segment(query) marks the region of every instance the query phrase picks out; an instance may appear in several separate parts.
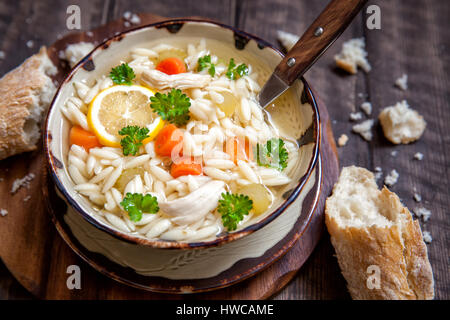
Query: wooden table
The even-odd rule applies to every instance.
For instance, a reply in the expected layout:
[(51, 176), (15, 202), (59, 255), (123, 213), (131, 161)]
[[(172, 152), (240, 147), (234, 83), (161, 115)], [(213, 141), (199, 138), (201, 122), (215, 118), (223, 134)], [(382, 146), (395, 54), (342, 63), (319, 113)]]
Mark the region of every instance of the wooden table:
[[(450, 124), (450, 93), (449, 89), (450, 57), (448, 50), (450, 46), (450, 6), (447, 1), (431, 0), (411, 0), (406, 3), (398, 1), (369, 1), (381, 7), (381, 30), (368, 30), (365, 26), (366, 13), (361, 13), (338, 41), (305, 76), (328, 107), (333, 123), (333, 130), (336, 137), (344, 133), (350, 137), (348, 144), (339, 150), (341, 166), (358, 165), (372, 170), (379, 165), (385, 174), (394, 168), (401, 174), (398, 183), (391, 188), (411, 210), (422, 205), (432, 211), (431, 219), (426, 223), (422, 223), (422, 229), (432, 232), (433, 242), (428, 245), (429, 256), (434, 272), (437, 299), (450, 299), (449, 247), (450, 220), (447, 216), (447, 209), (450, 205)], [(132, 1), (122, 0), (34, 1), (29, 0), (17, 1), (0, 0), (0, 50), (5, 52), (5, 58), (0, 61), (0, 76), (37, 51), (40, 46), (54, 42), (59, 36), (69, 32), (66, 27), (66, 8), (72, 4), (78, 4), (81, 9), (82, 30), (88, 30), (106, 22), (121, 17), (124, 12), (150, 12), (169, 17), (190, 16), (203, 16), (234, 26), (276, 43), (276, 33), (279, 29), (300, 34), (329, 1), (285, 0), (234, 0), (226, 1), (196, 0)], [(378, 122), (374, 128), (374, 139), (369, 143), (351, 132), (350, 112), (359, 111), (359, 105), (367, 99), (374, 107), (372, 118), (376, 118), (381, 109), (404, 99), (424, 116), (428, 125), (423, 137), (417, 142), (410, 145), (394, 146), (385, 139)], [(349, 299), (344, 280), (340, 273), (329, 238), (325, 235), (311, 257), (292, 282), (272, 299)], [(353, 77), (334, 69), (333, 57), (341, 48), (343, 41), (364, 35), (373, 70), (367, 74), (360, 72)], [(4, 265), (0, 263), (0, 299), (27, 299), (32, 297), (10, 274)], [(403, 92), (393, 86), (394, 81), (404, 73), (409, 75), (409, 89)], [(412, 160), (415, 152), (422, 152), (425, 156), (423, 161)], [(413, 200), (414, 189), (424, 198), (419, 204)], [(28, 40), (33, 40), (33, 47), (26, 46)], [(395, 157), (390, 154), (394, 150), (398, 152)]]

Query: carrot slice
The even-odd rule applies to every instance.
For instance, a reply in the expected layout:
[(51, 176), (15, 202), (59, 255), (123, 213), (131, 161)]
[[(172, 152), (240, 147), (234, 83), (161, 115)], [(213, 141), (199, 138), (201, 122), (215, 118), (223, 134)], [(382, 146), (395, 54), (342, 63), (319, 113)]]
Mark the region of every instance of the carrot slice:
[[(155, 140), (155, 151), (158, 155), (163, 156), (171, 156), (173, 150), (175, 151), (177, 155), (182, 155), (182, 150), (183, 134), (181, 130), (177, 128), (174, 124), (168, 124), (160, 131)], [(175, 147), (177, 147), (177, 150), (174, 150)]]
[(97, 147), (102, 147), (102, 145), (97, 138), (96, 135), (91, 132), (84, 130), (82, 127), (78, 126), (73, 126), (70, 131), (70, 145), (74, 144), (78, 145), (82, 147), (87, 151), (92, 148)]
[(237, 160), (252, 161), (253, 159), (253, 149), (251, 144), (247, 138), (239, 137), (228, 138), (224, 150), (231, 158), (237, 165)]
[(184, 62), (178, 58), (174, 57), (170, 57), (163, 60), (157, 65), (156, 69), (169, 75), (183, 73), (187, 72), (186, 71), (186, 67)]
[(177, 163), (172, 163), (171, 168), (171, 175), (175, 178), (177, 178), (181, 176), (190, 175), (198, 175), (202, 174), (202, 167), (201, 163), (197, 163), (192, 159), (187, 158), (182, 160)]

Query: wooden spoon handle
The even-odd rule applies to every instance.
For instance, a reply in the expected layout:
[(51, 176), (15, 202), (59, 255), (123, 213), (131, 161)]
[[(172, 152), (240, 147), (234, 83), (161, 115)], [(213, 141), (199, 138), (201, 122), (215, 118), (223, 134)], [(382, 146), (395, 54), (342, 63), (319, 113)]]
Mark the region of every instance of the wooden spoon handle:
[(274, 73), (280, 77), (284, 82), (290, 86), (298, 77), (304, 74), (309, 68), (343, 32), (368, 0), (332, 0), (289, 52), (276, 68)]

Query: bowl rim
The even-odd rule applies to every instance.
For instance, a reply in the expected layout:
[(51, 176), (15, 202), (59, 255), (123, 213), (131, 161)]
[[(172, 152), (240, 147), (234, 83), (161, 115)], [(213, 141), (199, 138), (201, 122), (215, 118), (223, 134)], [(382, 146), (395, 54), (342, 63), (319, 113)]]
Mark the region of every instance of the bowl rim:
[(320, 117), (317, 102), (312, 91), (304, 77), (298, 78), (304, 85), (302, 95), (306, 94), (307, 100), (311, 105), (313, 112), (312, 124), (314, 137), (314, 150), (306, 172), (299, 180), (289, 197), (270, 214), (263, 219), (240, 230), (218, 236), (214, 240), (194, 242), (182, 242), (162, 240), (152, 240), (125, 233), (103, 224), (82, 208), (66, 189), (58, 176), (57, 171), (63, 167), (61, 161), (55, 157), (50, 149), (50, 145), (53, 138), (49, 126), (49, 119), (56, 102), (64, 86), (70, 82), (74, 74), (87, 63), (95, 52), (107, 48), (111, 42), (120, 41), (123, 37), (136, 31), (154, 28), (163, 28), (186, 23), (210, 24), (227, 29), (233, 32), (235, 36), (242, 37), (248, 40), (254, 40), (262, 48), (268, 47), (283, 58), (284, 54), (270, 43), (254, 35), (225, 24), (206, 19), (184, 18), (177, 18), (144, 25), (120, 32), (98, 44), (95, 48), (73, 67), (60, 83), (49, 107), (44, 124), (43, 137), (47, 168), (58, 190), (63, 196), (65, 201), (88, 222), (97, 228), (120, 240), (130, 243), (161, 249), (202, 249), (221, 245), (241, 238), (262, 228), (280, 215), (296, 200), (312, 173), (317, 163), (321, 141), (321, 134)]

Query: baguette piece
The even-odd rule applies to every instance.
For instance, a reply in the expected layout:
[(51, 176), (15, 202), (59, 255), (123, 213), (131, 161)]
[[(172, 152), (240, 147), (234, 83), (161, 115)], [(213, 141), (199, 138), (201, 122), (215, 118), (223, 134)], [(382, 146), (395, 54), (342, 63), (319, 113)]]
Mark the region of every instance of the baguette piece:
[[(418, 221), (413, 221), (411, 214), (401, 203), (397, 195), (391, 192), (385, 187), (380, 191), (371, 172), (363, 168), (353, 166), (343, 168), (338, 181), (333, 190), (333, 195), (326, 200), (325, 219), (342, 273), (346, 280), (348, 288), (353, 299), (434, 299), (434, 284), (431, 266), (428, 260), (426, 248)], [(379, 288), (369, 289), (368, 283), (371, 273), (368, 269), (369, 266), (377, 266), (380, 271), (380, 277)]]
[(57, 70), (48, 57), (46, 48), (42, 47), (39, 52), (26, 60), (19, 66), (5, 75), (0, 80), (0, 160), (19, 153), (35, 150), (40, 136), (40, 127), (43, 113), (46, 111), (54, 95), (56, 88), (49, 76), (56, 74)]

